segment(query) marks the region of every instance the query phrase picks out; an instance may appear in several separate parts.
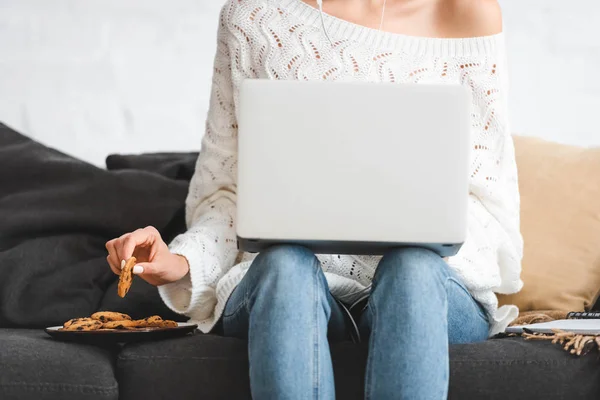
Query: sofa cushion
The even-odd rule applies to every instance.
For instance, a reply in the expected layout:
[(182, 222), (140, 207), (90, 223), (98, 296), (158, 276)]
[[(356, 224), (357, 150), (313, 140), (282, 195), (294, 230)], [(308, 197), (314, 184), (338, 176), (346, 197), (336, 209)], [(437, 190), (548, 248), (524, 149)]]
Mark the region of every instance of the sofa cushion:
[[(582, 357), (572, 356), (560, 348), (547, 342), (527, 342), (520, 338), (492, 339), (478, 344), (451, 346), (451, 370), (450, 399), (522, 399), (543, 398), (547, 400), (571, 398), (584, 399), (600, 399), (600, 366), (595, 353)], [(154, 343), (126, 345), (118, 359), (118, 371), (121, 399), (200, 398), (204, 400), (213, 399), (250, 399), (246, 343), (240, 340), (209, 335), (197, 334), (193, 336)], [(349, 343), (340, 343), (332, 346), (332, 357), (334, 362), (337, 398), (348, 400), (362, 398), (364, 370), (367, 352), (365, 346)]]
[(547, 341), (527, 341), (519, 337), (514, 338), (494, 339), (479, 343), (451, 346), (451, 376), (450, 399), (496, 399), (500, 400), (561, 399), (600, 399), (600, 366), (597, 349), (584, 356), (575, 356), (563, 350), (559, 345), (555, 345)]
[(519, 171), (519, 185), (521, 197), (521, 228), (524, 239), (524, 254), (522, 276), (524, 287), (518, 294), (498, 297), (500, 304), (516, 304), (521, 311), (544, 310), (582, 311), (593, 307), (600, 291), (600, 185), (597, 180), (600, 175), (600, 148), (583, 148), (553, 143), (530, 137), (515, 137), (516, 158)]
[(185, 180), (193, 163), (191, 154), (181, 155), (180, 165), (174, 155), (145, 156), (137, 165), (132, 155), (122, 162), (118, 156), (112, 157), (112, 168), (126, 168), (122, 170), (103, 170), (40, 144), (0, 124), (0, 328), (37, 328), (61, 324), (72, 318), (87, 316), (100, 309), (131, 312), (138, 317), (157, 314), (170, 319), (177, 318), (162, 302), (156, 288), (136, 280), (133, 284), (135, 294), (122, 299), (117, 296), (116, 277), (106, 263), (106, 241), (141, 227), (152, 225), (159, 229), (167, 242), (185, 228), (184, 203), (189, 184)]
[(25, 400), (29, 399), (44, 400), (54, 400), (75, 399), (79, 400), (98, 399), (118, 399), (118, 387), (114, 372), (114, 366), (118, 348), (105, 348), (60, 342), (52, 339), (44, 332), (40, 330), (0, 329), (0, 400)]

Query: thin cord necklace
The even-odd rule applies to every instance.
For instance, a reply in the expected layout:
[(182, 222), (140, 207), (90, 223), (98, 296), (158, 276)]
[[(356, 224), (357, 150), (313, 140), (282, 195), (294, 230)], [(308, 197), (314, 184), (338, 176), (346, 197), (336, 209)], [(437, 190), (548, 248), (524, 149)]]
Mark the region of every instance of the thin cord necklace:
[[(327, 28), (325, 24), (323, 8), (323, 0), (316, 0), (319, 7), (321, 24), (324, 33), (331, 46), (335, 46), (328, 32)], [(384, 22), (386, 7), (387, 0), (384, 0), (382, 6), (381, 17), (378, 32), (382, 32)], [(378, 46), (374, 46), (372, 52), (371, 52), (369, 68), (366, 76), (367, 80), (371, 74), (372, 69), (374, 61), (374, 55), (376, 50)]]

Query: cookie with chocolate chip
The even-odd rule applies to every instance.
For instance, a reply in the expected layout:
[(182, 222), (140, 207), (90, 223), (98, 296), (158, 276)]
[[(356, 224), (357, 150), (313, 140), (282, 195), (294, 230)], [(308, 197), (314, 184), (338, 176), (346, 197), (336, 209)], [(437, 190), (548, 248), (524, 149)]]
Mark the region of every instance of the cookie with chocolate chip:
[(135, 257), (130, 257), (126, 262), (121, 270), (118, 286), (118, 295), (123, 298), (125, 297), (129, 290), (132, 284), (133, 278), (133, 268), (137, 261)]
[(61, 330), (68, 331), (93, 331), (98, 329), (102, 326), (102, 322), (97, 320), (93, 320), (90, 318), (82, 318), (75, 321), (71, 320), (64, 324)]
[(123, 313), (108, 311), (101, 311), (95, 313), (91, 315), (91, 319), (98, 320), (104, 323), (105, 322), (118, 321), (131, 320), (132, 318), (128, 315)]

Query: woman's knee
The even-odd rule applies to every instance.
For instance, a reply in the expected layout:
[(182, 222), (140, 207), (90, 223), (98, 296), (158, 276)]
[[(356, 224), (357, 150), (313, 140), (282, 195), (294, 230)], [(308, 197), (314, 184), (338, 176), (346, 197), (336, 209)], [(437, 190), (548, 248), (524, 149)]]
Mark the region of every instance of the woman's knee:
[(284, 287), (288, 290), (300, 289), (304, 288), (306, 284), (311, 284), (319, 274), (320, 268), (320, 264), (314, 253), (305, 247), (292, 245), (276, 245), (260, 253), (253, 262), (251, 267), (249, 273), (257, 274), (261, 284), (275, 284), (279, 288)]
[[(448, 267), (443, 258), (433, 251), (425, 248), (415, 247), (396, 248), (384, 255), (378, 267), (376, 274), (379, 278), (384, 275), (389, 279), (397, 278), (403, 281), (412, 282), (418, 282), (423, 281), (432, 282), (437, 281), (439, 282), (444, 281), (448, 274)], [(440, 280), (435, 278), (445, 278)]]
[(398, 313), (398, 306), (407, 307), (413, 310), (408, 315), (416, 315), (415, 310), (425, 311), (429, 312), (433, 306), (436, 310), (442, 310), (446, 292), (446, 284), (448, 277), (448, 266), (438, 254), (427, 249), (410, 247), (395, 249), (384, 256), (377, 269), (373, 282), (373, 288), (370, 301), (370, 305), (380, 313), (388, 312), (395, 315)]

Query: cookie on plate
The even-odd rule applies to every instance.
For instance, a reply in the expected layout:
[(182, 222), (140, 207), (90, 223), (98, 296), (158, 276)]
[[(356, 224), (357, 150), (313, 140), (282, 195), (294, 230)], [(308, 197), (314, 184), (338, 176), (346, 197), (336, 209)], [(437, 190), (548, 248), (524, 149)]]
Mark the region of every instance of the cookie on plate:
[(130, 257), (126, 262), (124, 266), (122, 267), (119, 279), (118, 288), (118, 295), (123, 298), (125, 297), (129, 290), (132, 284), (133, 278), (133, 268), (137, 261), (135, 257)]
[(163, 320), (160, 327), (163, 328), (175, 328), (179, 326), (177, 322), (170, 320)]
[(154, 315), (156, 316), (152, 316), (139, 320), (135, 321), (138, 323), (138, 327), (155, 327), (160, 326), (160, 325), (163, 321), (163, 320), (160, 316)]
[(102, 329), (109, 329), (126, 330), (133, 329), (137, 327), (136, 321), (126, 320), (122, 320), (120, 321), (112, 321), (106, 322), (101, 324)]
[(175, 321), (164, 320), (159, 316), (154, 315), (141, 320), (137, 320), (137, 327), (142, 328), (171, 328), (179, 326)]
[(65, 324), (61, 330), (68, 331), (93, 331), (98, 329), (102, 327), (102, 322), (96, 320), (86, 319), (82, 319), (78, 321), (68, 321), (68, 325)]
[(95, 313), (91, 315), (91, 319), (98, 320), (102, 322), (118, 321), (131, 320), (132, 318), (128, 315), (123, 313), (107, 311), (101, 311)]
[(86, 322), (92, 322), (93, 320), (93, 319), (88, 317), (85, 317), (81, 318), (74, 318), (68, 321), (63, 324), (63, 328), (67, 328), (75, 323)]
[(151, 316), (138, 321), (148, 324), (159, 323), (163, 321), (162, 317), (161, 317), (157, 315), (153, 315), (155, 316)]

